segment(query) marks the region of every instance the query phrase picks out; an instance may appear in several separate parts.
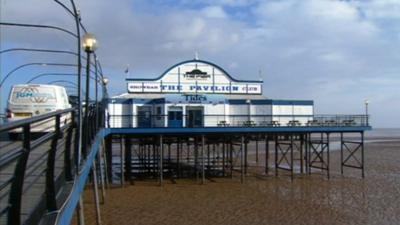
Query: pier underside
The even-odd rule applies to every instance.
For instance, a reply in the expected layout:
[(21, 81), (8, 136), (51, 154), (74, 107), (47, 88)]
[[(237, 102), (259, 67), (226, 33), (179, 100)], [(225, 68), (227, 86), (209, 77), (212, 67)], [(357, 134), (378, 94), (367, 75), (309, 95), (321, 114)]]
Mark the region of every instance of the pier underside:
[[(297, 128), (278, 128), (274, 130), (270, 128), (263, 129), (259, 128), (188, 128), (170, 129), (166, 128), (150, 129), (113, 129), (105, 139), (105, 156), (107, 160), (107, 170), (108, 178), (115, 183), (134, 182), (140, 180), (155, 180), (161, 184), (165, 178), (173, 182), (180, 178), (191, 178), (200, 183), (204, 183), (216, 177), (229, 177), (239, 179), (243, 183), (247, 174), (287, 176), (294, 180), (296, 176), (317, 173), (330, 178), (330, 163), (341, 164), (341, 174), (345, 172), (345, 168), (360, 169), (360, 175), (364, 178), (364, 133), (369, 127), (351, 127)], [(329, 155), (332, 150), (341, 151), (341, 162), (331, 162)]]

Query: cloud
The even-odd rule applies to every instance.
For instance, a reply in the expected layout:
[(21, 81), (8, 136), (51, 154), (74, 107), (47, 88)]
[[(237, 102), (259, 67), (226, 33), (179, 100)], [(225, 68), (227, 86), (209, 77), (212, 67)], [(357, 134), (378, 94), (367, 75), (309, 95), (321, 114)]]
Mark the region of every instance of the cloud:
[(215, 18), (226, 18), (228, 17), (223, 8), (219, 6), (209, 6), (202, 9), (202, 13), (206, 16), (204, 17)]
[[(198, 51), (202, 59), (212, 61), (220, 65), (237, 78), (258, 79), (258, 71), (262, 70), (265, 85), (264, 92), (267, 97), (299, 99), (316, 99), (317, 112), (334, 113), (353, 113), (362, 112), (363, 100), (368, 98), (378, 106), (370, 108), (376, 115), (373, 121), (384, 126), (390, 125), (388, 121), (397, 121), (399, 106), (393, 110), (387, 110), (389, 102), (399, 98), (397, 76), (400, 72), (400, 55), (398, 19), (398, 8), (400, 4), (398, 0), (377, 0), (373, 1), (305, 0), (266, 1), (256, 0), (192, 0), (163, 1), (127, 0), (114, 1), (98, 0), (76, 1), (82, 13), (82, 19), (90, 31), (97, 35), (100, 45), (98, 52), (103, 68), (111, 79), (110, 84), (116, 94), (125, 90), (124, 74), (125, 64), (131, 64), (131, 77), (156, 77), (173, 64), (194, 57), (194, 52)], [(42, 23), (59, 25), (74, 29), (71, 19), (65, 12), (52, 1), (35, 0), (3, 0), (2, 11), (2, 18), (13, 21)], [(4, 45), (16, 45), (43, 46), (73, 50), (76, 46), (72, 39), (64, 35), (48, 31), (34, 32), (19, 31), (1, 28)], [(12, 55), (14, 62), (39, 60), (38, 56), (33, 57)], [(27, 1), (32, 7), (25, 7)]]

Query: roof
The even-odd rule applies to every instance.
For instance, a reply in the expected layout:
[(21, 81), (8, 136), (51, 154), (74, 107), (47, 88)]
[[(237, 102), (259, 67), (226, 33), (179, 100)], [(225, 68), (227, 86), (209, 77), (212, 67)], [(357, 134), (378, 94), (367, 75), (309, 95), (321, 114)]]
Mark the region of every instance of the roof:
[(191, 63), (202, 63), (210, 65), (220, 70), (233, 81), (236, 82), (258, 83), (263, 83), (263, 81), (261, 80), (239, 80), (232, 77), (229, 73), (219, 66), (211, 62), (203, 60), (195, 59), (191, 59), (193, 60), (187, 60), (176, 64), (172, 66), (166, 70), (159, 76), (155, 78), (126, 78), (126, 81), (155, 81), (159, 80), (171, 70), (174, 68), (184, 64)]

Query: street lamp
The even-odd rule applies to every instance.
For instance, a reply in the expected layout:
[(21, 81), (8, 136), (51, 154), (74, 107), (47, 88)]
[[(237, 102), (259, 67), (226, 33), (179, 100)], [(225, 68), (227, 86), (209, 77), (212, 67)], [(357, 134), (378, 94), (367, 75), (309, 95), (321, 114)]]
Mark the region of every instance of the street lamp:
[(88, 140), (88, 125), (89, 105), (89, 90), (90, 64), (90, 57), (93, 52), (97, 49), (97, 40), (96, 40), (94, 35), (90, 33), (87, 33), (83, 36), (82, 41), (82, 47), (85, 52), (86, 52), (87, 56), (86, 75), (86, 85), (85, 102), (84, 123), (84, 128), (85, 132), (83, 133), (84, 135), (83, 142), (83, 146), (82, 146), (84, 150), (83, 152), (86, 157), (86, 151)]
[(369, 99), (365, 100), (365, 108), (366, 122), (367, 127), (369, 125), (369, 121), (367, 120), (369, 120), (368, 111), (369, 100), (367, 100)]
[(246, 103), (248, 108), (247, 112), (248, 114), (248, 121), (250, 124), (251, 116), (251, 100), (250, 99), (246, 99)]
[(102, 113), (101, 120), (102, 126), (106, 127), (105, 126), (105, 120), (107, 104), (106, 99), (108, 99), (107, 87), (106, 87), (109, 82), (109, 80), (108, 78), (103, 76), (102, 81)]

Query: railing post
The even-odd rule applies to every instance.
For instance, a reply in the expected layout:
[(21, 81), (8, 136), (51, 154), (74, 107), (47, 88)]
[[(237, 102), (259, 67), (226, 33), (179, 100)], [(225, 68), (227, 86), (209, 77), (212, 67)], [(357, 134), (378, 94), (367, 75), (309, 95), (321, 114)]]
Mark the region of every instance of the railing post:
[(60, 136), (60, 114), (58, 114), (55, 118), (55, 130), (52, 142), (51, 143), (51, 148), (49, 152), (47, 160), (46, 177), (46, 190), (45, 192), (46, 196), (46, 200), (47, 210), (51, 212), (57, 210), (56, 194), (54, 178), (55, 161), (57, 148), (57, 143)]
[(23, 150), (22, 154), (17, 163), (14, 172), (14, 176), (10, 191), (9, 204), (10, 210), (9, 208), (7, 219), (8, 219), (7, 224), (10, 225), (21, 225), (21, 216), (20, 218), (21, 210), (21, 205), (24, 179), (26, 167), (30, 152), (30, 141), (31, 137), (30, 128), (30, 124), (28, 124), (23, 127)]
[[(66, 139), (65, 148), (64, 163), (65, 177), (66, 181), (71, 181), (73, 180), (72, 169), (71, 150), (71, 146), (73, 130), (76, 128), (75, 119), (75, 115), (76, 117), (75, 111), (72, 111), (71, 113), (71, 117), (70, 126), (67, 132), (68, 132), (67, 135)], [(75, 142), (77, 141), (76, 139)]]

